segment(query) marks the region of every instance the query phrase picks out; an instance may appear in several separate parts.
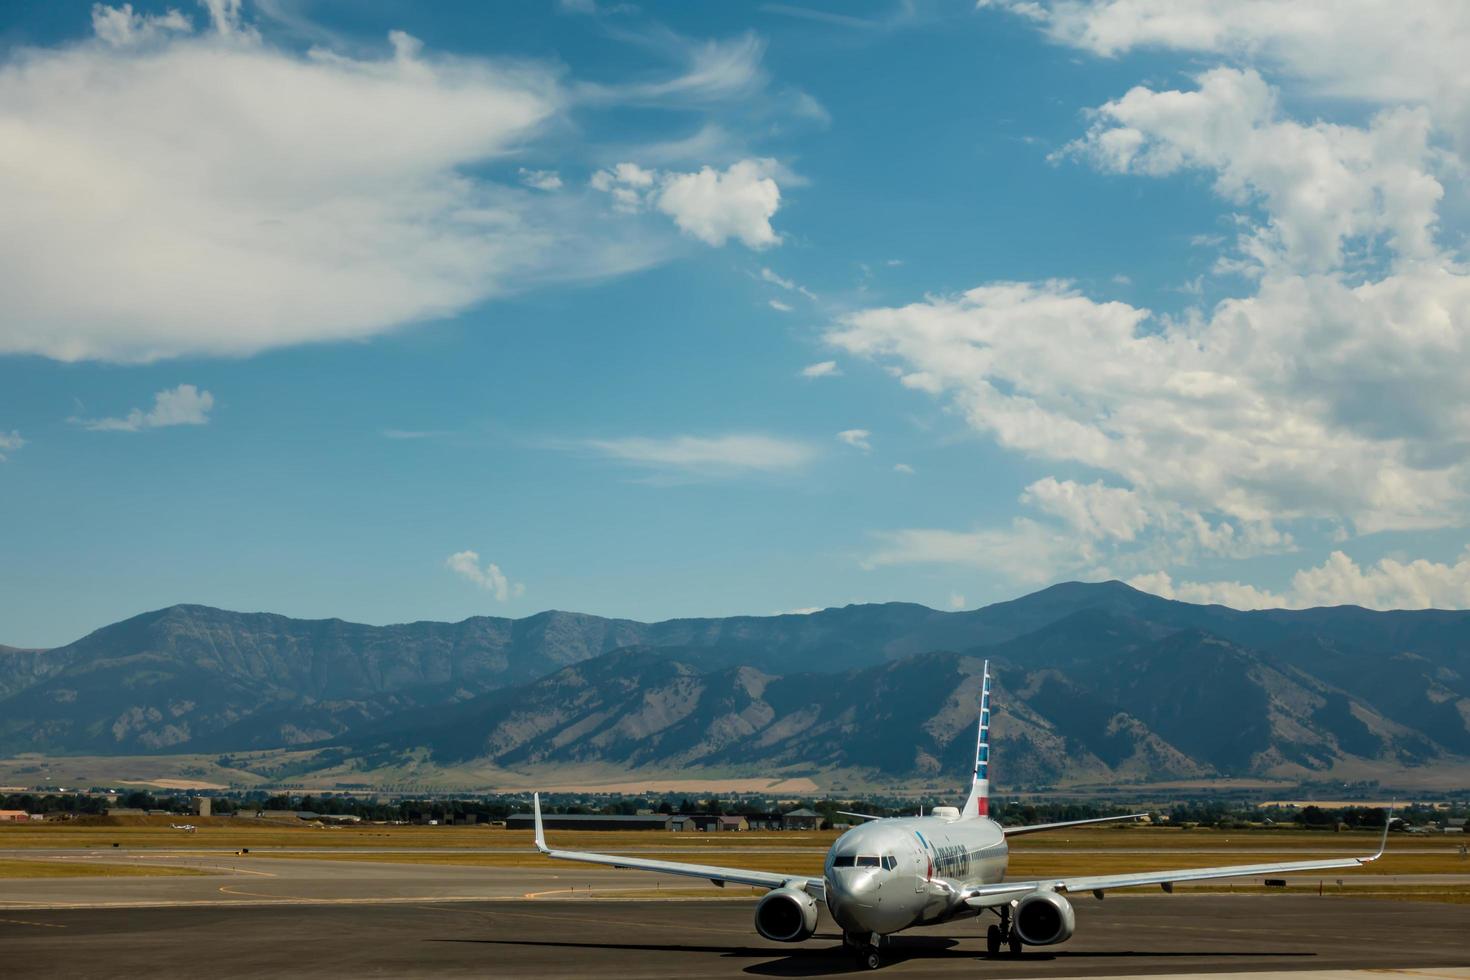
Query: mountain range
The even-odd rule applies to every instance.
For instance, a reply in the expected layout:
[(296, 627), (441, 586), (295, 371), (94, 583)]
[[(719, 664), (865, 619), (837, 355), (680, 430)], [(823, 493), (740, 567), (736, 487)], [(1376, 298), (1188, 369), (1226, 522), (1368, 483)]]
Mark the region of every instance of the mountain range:
[(1246, 612), (1170, 601), (1111, 582), (1063, 584), (1011, 601), (959, 613), (902, 603), (855, 605), (802, 615), (674, 620), (651, 624), (557, 611), (518, 620), (478, 616), (455, 624), (424, 622), (381, 627), (180, 605), (134, 617), (51, 651), (0, 649), (0, 754), (105, 755), (232, 752), (289, 747), (320, 749), (335, 765), (366, 771), (415, 758), (448, 765), (479, 760), (506, 771), (589, 762), (630, 769), (810, 773), (842, 769), (906, 778), (962, 773), (969, 766), (981, 662), (989, 657), (995, 674), (994, 748), (1012, 786), (1203, 779), (1222, 777), (1363, 778), (1470, 761), (1470, 611), (1375, 612), (1354, 607)]

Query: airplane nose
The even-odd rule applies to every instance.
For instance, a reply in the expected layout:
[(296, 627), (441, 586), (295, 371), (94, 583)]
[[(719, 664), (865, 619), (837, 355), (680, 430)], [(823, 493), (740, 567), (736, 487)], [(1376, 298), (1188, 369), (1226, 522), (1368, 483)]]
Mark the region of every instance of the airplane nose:
[(878, 885), (875, 875), (870, 872), (832, 872), (827, 875), (825, 883), (828, 908), (835, 921), (849, 932), (874, 932)]

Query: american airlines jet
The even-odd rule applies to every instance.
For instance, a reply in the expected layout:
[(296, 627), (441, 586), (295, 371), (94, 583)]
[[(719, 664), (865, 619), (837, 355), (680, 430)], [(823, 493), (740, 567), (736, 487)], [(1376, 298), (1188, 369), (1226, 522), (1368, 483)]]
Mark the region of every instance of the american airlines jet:
[(990, 913), (999, 919), (987, 929), (987, 951), (994, 956), (1004, 947), (1018, 954), (1024, 945), (1043, 946), (1064, 942), (1074, 933), (1075, 916), (1067, 895), (1090, 892), (1098, 900), (1110, 889), (1155, 885), (1170, 893), (1177, 882), (1357, 867), (1381, 857), (1387, 840), (1387, 821), (1377, 854), (1322, 860), (1005, 882), (1009, 837), (1087, 824), (1135, 819), (1143, 814), (1013, 827), (1002, 826), (989, 816), (989, 742), (991, 678), (987, 661), (983, 672), (976, 760), (970, 792), (963, 808), (934, 807), (927, 817), (873, 819), (840, 835), (829, 850), (821, 877), (727, 868), (606, 854), (553, 850), (546, 844), (538, 793), (535, 798), (535, 845), (546, 857), (706, 879), (720, 886), (731, 883), (769, 889), (756, 905), (754, 928), (765, 939), (783, 942), (803, 942), (815, 933), (820, 901), (843, 931), (845, 943), (868, 969), (881, 966), (884, 938), (903, 929)]

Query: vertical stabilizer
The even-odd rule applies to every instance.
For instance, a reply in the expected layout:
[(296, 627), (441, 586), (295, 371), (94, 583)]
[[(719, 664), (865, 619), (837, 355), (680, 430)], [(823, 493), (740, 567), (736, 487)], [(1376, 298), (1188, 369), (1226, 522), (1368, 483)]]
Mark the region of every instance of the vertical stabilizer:
[(984, 662), (975, 763), (971, 789), (962, 812), (964, 818), (984, 817), (989, 815), (989, 785), (988, 772), (991, 683), (988, 660)]

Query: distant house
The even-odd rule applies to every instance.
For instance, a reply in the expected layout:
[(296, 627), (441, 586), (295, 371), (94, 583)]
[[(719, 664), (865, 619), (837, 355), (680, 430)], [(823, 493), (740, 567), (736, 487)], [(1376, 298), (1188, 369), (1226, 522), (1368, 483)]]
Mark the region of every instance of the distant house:
[(28, 822), (31, 818), (28, 812), (23, 810), (0, 810), (0, 822)]
[(722, 831), (744, 831), (749, 830), (749, 826), (745, 817), (740, 815), (723, 815), (718, 818), (717, 830)]
[[(543, 819), (544, 826), (548, 829), (589, 830), (672, 830), (672, 816), (661, 814), (635, 815), (570, 814), (544, 814)], [(532, 814), (511, 814), (506, 821), (507, 829), (534, 829), (534, 818)]]
[(748, 829), (753, 830), (783, 830), (783, 813), (770, 813), (746, 814)]
[(675, 814), (670, 817), (670, 830), (679, 832), (690, 831), (695, 831), (699, 829), (698, 823), (693, 816), (680, 814)]
[(820, 828), (821, 819), (820, 815), (808, 808), (799, 808), (782, 814), (782, 823), (783, 829), (792, 830), (816, 830)]

